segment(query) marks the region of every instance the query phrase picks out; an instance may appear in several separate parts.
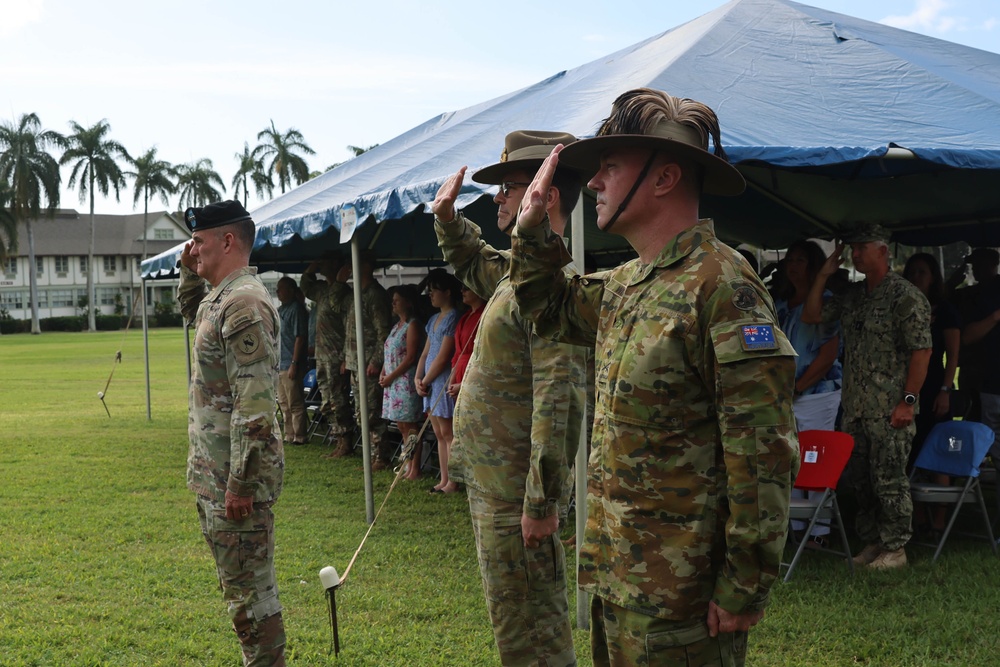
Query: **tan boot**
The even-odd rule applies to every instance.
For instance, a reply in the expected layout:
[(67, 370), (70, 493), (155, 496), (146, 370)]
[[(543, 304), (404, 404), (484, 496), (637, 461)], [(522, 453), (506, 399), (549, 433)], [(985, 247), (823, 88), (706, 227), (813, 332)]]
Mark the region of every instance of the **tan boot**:
[(869, 544), (857, 555), (852, 559), (855, 566), (866, 566), (873, 562), (882, 552), (880, 545), (876, 544)]
[(885, 570), (901, 568), (907, 566), (907, 558), (903, 547), (893, 551), (883, 551), (871, 562), (866, 566), (870, 569), (877, 570)]
[(377, 472), (385, 470), (388, 466), (385, 461), (380, 458), (376, 458), (372, 465), (372, 471)]
[(353, 449), (351, 442), (347, 436), (338, 436), (336, 449), (332, 453), (330, 458), (340, 458), (345, 457), (351, 454)]

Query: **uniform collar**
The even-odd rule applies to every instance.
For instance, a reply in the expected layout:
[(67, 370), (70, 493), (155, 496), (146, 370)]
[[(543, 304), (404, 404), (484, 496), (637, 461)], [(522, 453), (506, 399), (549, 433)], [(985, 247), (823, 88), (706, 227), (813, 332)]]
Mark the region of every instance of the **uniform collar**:
[(223, 279), (218, 286), (215, 286), (206, 298), (210, 300), (216, 299), (220, 295), (238, 278), (246, 275), (253, 276), (257, 274), (257, 267), (246, 266), (238, 269), (232, 272)]
[(664, 247), (656, 258), (648, 264), (644, 264), (637, 260), (633, 265), (632, 271), (628, 284), (633, 285), (640, 283), (656, 270), (666, 268), (684, 259), (696, 248), (707, 240), (715, 238), (713, 219), (706, 218), (689, 228), (684, 230), (678, 234)]

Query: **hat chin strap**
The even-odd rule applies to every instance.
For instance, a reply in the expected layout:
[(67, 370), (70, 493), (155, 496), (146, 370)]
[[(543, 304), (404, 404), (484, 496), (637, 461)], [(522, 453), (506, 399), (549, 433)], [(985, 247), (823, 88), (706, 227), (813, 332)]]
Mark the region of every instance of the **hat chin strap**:
[(658, 151), (654, 150), (649, 157), (641, 171), (637, 177), (635, 183), (620, 204), (615, 213), (602, 230), (605, 232), (609, 232), (632, 199), (651, 168)]

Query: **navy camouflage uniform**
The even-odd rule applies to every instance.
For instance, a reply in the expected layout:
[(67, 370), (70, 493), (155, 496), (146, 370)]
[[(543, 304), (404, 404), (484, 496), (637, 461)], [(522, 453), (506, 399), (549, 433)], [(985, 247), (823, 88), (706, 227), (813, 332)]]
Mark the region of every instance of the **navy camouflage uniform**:
[(890, 271), (872, 292), (868, 294), (865, 281), (853, 284), (846, 293), (828, 300), (821, 311), (824, 323), (840, 319), (845, 340), (845, 356), (842, 398), (842, 430), (852, 435), (856, 443), (844, 477), (855, 489), (859, 506), (855, 526), (858, 536), (867, 544), (879, 544), (884, 551), (896, 551), (905, 545), (912, 535), (912, 504), (906, 467), (916, 427), (915, 422), (902, 429), (893, 428), (890, 421), (893, 408), (903, 399), (911, 352), (915, 350), (931, 348), (930, 307), (926, 297), (905, 278)]

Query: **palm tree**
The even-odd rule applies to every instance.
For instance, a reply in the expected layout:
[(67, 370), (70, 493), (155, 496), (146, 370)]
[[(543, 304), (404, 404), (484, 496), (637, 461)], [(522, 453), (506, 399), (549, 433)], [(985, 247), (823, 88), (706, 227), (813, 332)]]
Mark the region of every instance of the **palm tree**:
[[(193, 163), (181, 165), (177, 168), (177, 190), (180, 196), (179, 201), (179, 207), (183, 209), (190, 207), (200, 207), (222, 199), (224, 190), (224, 183), (218, 173), (214, 171), (212, 161), (207, 158), (203, 158)], [(216, 184), (219, 189), (214, 188)]]
[(130, 160), (135, 171), (129, 171), (125, 174), (134, 180), (134, 195), (133, 204), (134, 208), (142, 197), (144, 204), (144, 221), (142, 255), (142, 260), (147, 257), (148, 204), (152, 198), (159, 197), (165, 206), (169, 205), (168, 196), (176, 193), (177, 187), (172, 179), (177, 177), (177, 172), (171, 164), (157, 158), (157, 150), (155, 145), (137, 158)]
[[(345, 148), (354, 153), (353, 157), (357, 157), (381, 145), (377, 143), (366, 147), (362, 147), (353, 145), (349, 145)], [(327, 167), (325, 171), (328, 171), (337, 167), (345, 162), (338, 162)]]
[(42, 196), (46, 201), (50, 216), (58, 206), (61, 178), (58, 161), (46, 151), (48, 147), (61, 147), (65, 141), (59, 133), (49, 130), (42, 130), (39, 118), (35, 113), (21, 114), (17, 123), (0, 122), (0, 181), (8, 183), (12, 194), (8, 208), (16, 223), (24, 222), (28, 236), (30, 300), (32, 316), (32, 334), (40, 334), (38, 314), (38, 293), (35, 266), (35, 253), (32, 220), (40, 216)]
[(240, 165), (231, 183), (234, 198), (238, 199), (242, 191), (244, 208), (246, 208), (249, 193), (248, 178), (253, 184), (258, 198), (271, 197), (273, 193), (273, 182), (269, 173), (264, 167), (263, 158), (255, 158), (252, 154), (246, 141), (243, 152), (234, 154)]
[(13, 193), (8, 184), (0, 180), (0, 263), (5, 261), (17, 252), (18, 244), (18, 232), (17, 223), (12, 213), (7, 207), (12, 198)]
[(293, 179), (297, 185), (309, 180), (309, 168), (304, 158), (296, 153), (300, 152), (310, 155), (316, 154), (304, 141), (304, 137), (298, 130), (291, 128), (283, 134), (278, 132), (272, 119), (270, 126), (258, 133), (257, 139), (265, 141), (253, 149), (252, 157), (263, 160), (271, 158), (267, 168), (269, 175), (276, 176), (282, 195), (286, 190), (286, 186), (290, 187)]
[(120, 201), (120, 190), (126, 186), (124, 175), (118, 161), (130, 162), (131, 158), (125, 148), (118, 142), (107, 137), (111, 127), (105, 118), (88, 128), (82, 126), (74, 120), (69, 123), (72, 133), (66, 137), (67, 147), (60, 160), (60, 165), (73, 164), (67, 186), (74, 188), (78, 181), (81, 204), (89, 197), (90, 227), (87, 280), (88, 326), (90, 331), (96, 332), (94, 271), (95, 221), (95, 187), (105, 198), (113, 188), (116, 201)]

